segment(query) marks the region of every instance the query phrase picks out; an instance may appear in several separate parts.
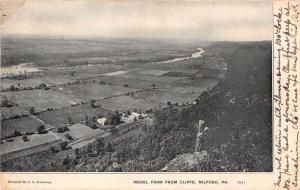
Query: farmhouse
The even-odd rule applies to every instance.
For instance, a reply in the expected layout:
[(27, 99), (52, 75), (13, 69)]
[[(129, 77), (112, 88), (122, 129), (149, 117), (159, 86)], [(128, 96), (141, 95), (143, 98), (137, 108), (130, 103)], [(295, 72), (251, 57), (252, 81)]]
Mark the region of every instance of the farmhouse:
[(137, 120), (142, 117), (142, 118), (147, 117), (147, 114), (141, 113), (143, 114), (135, 113), (137, 112), (133, 112), (129, 115), (125, 114), (122, 115), (121, 120), (122, 121), (126, 123), (134, 122), (134, 120)]
[(102, 117), (102, 118), (97, 119), (97, 123), (104, 126), (106, 124), (107, 120), (107, 118), (106, 117)]

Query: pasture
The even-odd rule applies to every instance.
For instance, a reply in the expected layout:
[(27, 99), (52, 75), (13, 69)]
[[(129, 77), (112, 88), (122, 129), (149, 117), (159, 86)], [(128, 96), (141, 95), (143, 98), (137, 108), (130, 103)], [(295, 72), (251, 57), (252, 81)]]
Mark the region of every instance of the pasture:
[(93, 83), (87, 83), (83, 84), (65, 86), (63, 88), (64, 92), (68, 93), (68, 94), (82, 99), (89, 100), (93, 99), (97, 100), (120, 95), (127, 93), (134, 92), (138, 89), (135, 88), (127, 87), (111, 85), (104, 85)]
[(162, 104), (166, 104), (170, 101), (172, 104), (177, 103), (181, 104), (184, 103), (193, 101), (200, 95), (196, 93), (184, 93), (175, 91), (161, 90), (152, 90), (150, 91), (145, 91), (137, 92), (137, 96), (140, 98), (150, 101), (158, 102)]
[(73, 106), (56, 110), (49, 111), (38, 113), (40, 114), (36, 116), (45, 122), (52, 125), (57, 126), (62, 125), (68, 123), (68, 117), (70, 117), (73, 122), (76, 122), (81, 121), (85, 119), (85, 116), (88, 116), (90, 118), (95, 117), (99, 117), (100, 115), (105, 116), (111, 111), (100, 107), (92, 108), (90, 104), (80, 104), (82, 105)]
[(12, 106), (14, 107), (1, 107), (0, 117), (3, 118), (12, 118), (10, 117), (18, 116), (29, 115), (29, 111), (20, 107), (16, 106)]
[(75, 124), (70, 126), (68, 126), (69, 130), (69, 131), (62, 133), (56, 133), (58, 137), (62, 140), (66, 141), (69, 139), (66, 139), (65, 134), (67, 134), (68, 133), (74, 140), (85, 139), (93, 137), (101, 134), (105, 132), (104, 130), (98, 129), (92, 129), (85, 125), (78, 123)]
[(62, 93), (52, 90), (25, 90), (27, 91), (6, 92), (0, 94), (5, 96), (10, 100), (22, 106), (30, 108), (30, 107), (34, 107), (36, 112), (47, 110), (47, 108), (59, 109), (60, 108), (71, 106), (72, 104), (81, 102), (81, 99), (70, 96), (68, 96)]
[(38, 134), (28, 135), (29, 141), (24, 142), (22, 139), (22, 136), (16, 137), (12, 139), (15, 139), (11, 142), (5, 142), (2, 144), (0, 144), (1, 153), (0, 154), (2, 155), (13, 152), (18, 151), (36, 146), (45, 144), (49, 143), (54, 142), (57, 140), (53, 134), (51, 133), (48, 133), (44, 134)]
[(142, 112), (144, 112), (149, 109), (154, 109), (156, 108), (166, 106), (160, 102), (155, 101), (146, 99), (139, 98), (135, 98), (130, 96), (120, 96), (118, 97), (107, 99), (102, 100), (98, 103), (103, 106), (104, 106), (113, 110), (117, 110), (123, 112), (128, 110), (132, 111), (136, 108), (138, 110), (140, 110), (140, 108)]
[(16, 129), (22, 133), (29, 132), (35, 132), (37, 128), (38, 127), (44, 124), (41, 123), (41, 122), (29, 116), (27, 117), (25, 117), (17, 119), (13, 119), (1, 121), (1, 138), (3, 138), (6, 136), (13, 134)]
[(53, 77), (47, 76), (45, 77), (38, 77), (21, 80), (14, 80), (2, 79), (1, 82), (1, 89), (5, 89), (11, 87), (9, 86), (13, 86), (21, 88), (25, 88), (30, 87), (34, 88), (42, 83), (44, 83), (49, 86), (58, 85), (60, 85), (74, 82), (76, 80), (62, 78), (60, 77)]
[[(141, 89), (144, 88), (152, 88), (153, 82), (145, 80), (139, 79), (128, 79), (124, 80), (124, 78), (116, 76), (102, 76), (104, 77), (99, 77), (91, 79), (86, 80), (84, 80), (88, 82), (103, 83), (110, 84), (119, 86), (123, 86), (127, 84), (130, 86), (128, 87)], [(156, 85), (158, 85), (157, 83)]]

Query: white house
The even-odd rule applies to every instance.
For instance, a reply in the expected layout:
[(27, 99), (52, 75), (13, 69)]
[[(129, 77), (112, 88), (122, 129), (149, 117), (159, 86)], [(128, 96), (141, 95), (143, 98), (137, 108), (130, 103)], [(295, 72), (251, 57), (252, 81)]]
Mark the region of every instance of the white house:
[(97, 123), (104, 126), (107, 121), (107, 118), (106, 117), (102, 117), (102, 118), (97, 119)]
[(131, 112), (131, 114), (130, 115), (124, 114), (122, 116), (121, 121), (128, 123), (133, 122), (134, 122), (135, 118), (137, 119), (135, 120), (138, 120), (140, 115), (144, 116), (142, 115), (144, 114), (140, 114), (135, 112)]

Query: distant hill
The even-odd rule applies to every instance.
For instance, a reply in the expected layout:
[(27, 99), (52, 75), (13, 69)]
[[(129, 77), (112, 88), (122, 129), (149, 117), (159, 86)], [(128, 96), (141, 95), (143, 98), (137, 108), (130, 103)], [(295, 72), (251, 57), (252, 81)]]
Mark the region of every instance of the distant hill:
[[(21, 63), (34, 62), (36, 66), (42, 67), (51, 66), (66, 66), (83, 65), (89, 63), (83, 59), (100, 58), (98, 64), (105, 63), (142, 62), (146, 62), (166, 60), (179, 57), (185, 57), (190, 55), (196, 51), (197, 46), (192, 43), (179, 44), (174, 41), (149, 40), (145, 39), (127, 39), (105, 38), (58, 38), (15, 36), (6, 36), (1, 39), (1, 66), (7, 66), (16, 65)], [(207, 42), (203, 42), (200, 46), (204, 46), (208, 44)]]

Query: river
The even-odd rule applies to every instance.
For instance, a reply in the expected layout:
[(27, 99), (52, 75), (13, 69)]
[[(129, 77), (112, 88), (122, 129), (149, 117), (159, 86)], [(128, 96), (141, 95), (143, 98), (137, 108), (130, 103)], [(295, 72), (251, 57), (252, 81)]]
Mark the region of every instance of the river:
[(202, 55), (205, 51), (201, 48), (197, 48), (198, 51), (194, 53), (189, 57), (176, 58), (174, 59), (164, 61), (158, 62), (156, 63), (170, 63), (174, 62), (181, 61), (189, 59), (197, 58), (202, 57)]

